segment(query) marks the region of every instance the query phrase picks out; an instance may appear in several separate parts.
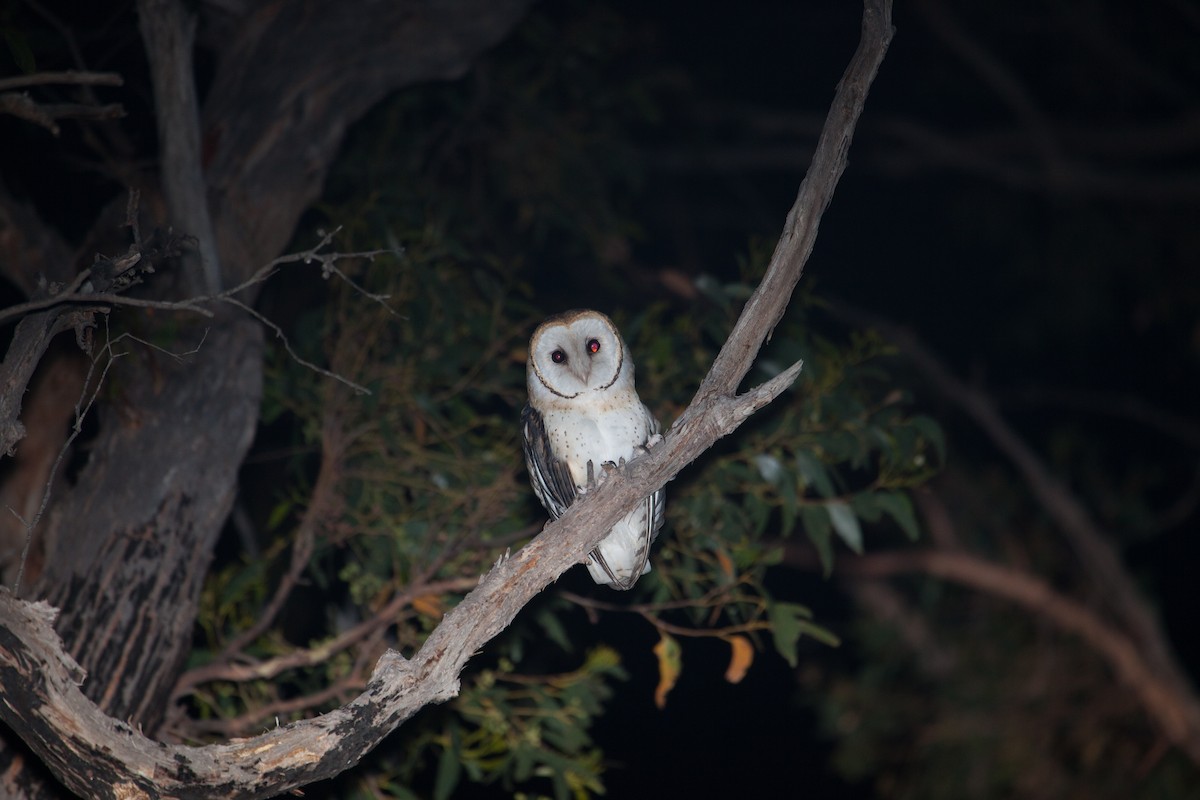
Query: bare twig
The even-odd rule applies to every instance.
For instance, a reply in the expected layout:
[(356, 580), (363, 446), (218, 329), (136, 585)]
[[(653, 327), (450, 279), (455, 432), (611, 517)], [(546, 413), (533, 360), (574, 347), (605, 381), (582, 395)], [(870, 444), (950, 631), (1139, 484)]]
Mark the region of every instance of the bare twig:
[(770, 623), (764, 620), (753, 620), (743, 623), (738, 623), (718, 628), (698, 628), (686, 627), (667, 622), (658, 616), (659, 611), (683, 608), (698, 608), (707, 607), (710, 603), (702, 598), (695, 601), (680, 601), (672, 603), (621, 605), (579, 595), (572, 592), (563, 591), (559, 594), (566, 599), (586, 609), (607, 611), (618, 613), (630, 613), (639, 615), (658, 630), (675, 635), (698, 638), (720, 638), (738, 633), (744, 633), (770, 629)]
[(119, 104), (79, 103), (43, 103), (36, 101), (27, 93), (20, 90), (36, 86), (57, 84), (122, 86), (124, 82), (119, 74), (82, 71), (61, 71), (57, 72), (42, 72), (0, 79), (0, 113), (7, 113), (44, 127), (56, 136), (61, 132), (56, 121), (67, 118), (86, 119), (109, 119), (124, 116), (124, 108)]
[(119, 73), (66, 70), (68, 71), (46, 71), (0, 79), (0, 92), (42, 85), (57, 84), (123, 86), (123, 79)]
[(370, 617), (332, 638), (313, 647), (298, 649), (273, 658), (251, 663), (234, 663), (232, 659), (237, 653), (231, 651), (226, 658), (219, 657), (212, 662), (185, 672), (174, 688), (174, 697), (179, 698), (191, 693), (196, 686), (215, 681), (243, 682), (257, 680), (269, 680), (287, 671), (319, 664), (359, 643), (381, 629), (395, 624), (403, 611), (416, 598), (427, 595), (469, 591), (478, 585), (478, 579), (463, 577), (431, 582), (419, 581), (394, 595), (389, 601)]
[[(347, 385), (359, 394), (371, 394), (367, 388), (332, 371), (321, 367), (301, 357), (293, 348), (282, 328), (236, 297), (241, 291), (270, 279), (285, 264), (319, 262), (324, 275), (335, 274), (350, 285), (356, 292), (386, 308), (392, 315), (399, 316), (387, 303), (389, 297), (369, 292), (336, 266), (340, 260), (371, 259), (395, 251), (379, 250), (346, 253), (322, 251), (339, 231), (340, 227), (328, 232), (323, 232), (317, 244), (307, 250), (278, 257), (260, 268), (246, 280), (222, 292), (175, 301), (130, 297), (115, 291), (94, 291), (92, 284), (96, 265), (79, 273), (68, 286), (45, 296), (0, 310), (0, 324), (38, 312), (69, 306), (79, 306), (91, 312), (106, 313), (114, 306), (137, 307), (168, 311), (187, 311), (211, 318), (215, 314), (207, 305), (223, 303), (239, 308), (273, 331), (291, 357), (302, 366)], [(176, 255), (175, 237), (170, 237), (162, 250), (143, 253), (140, 242), (135, 242), (126, 255), (102, 262), (118, 264), (117, 269), (130, 269), (125, 264), (140, 264), (139, 268), (152, 272), (152, 261), (160, 257)], [(131, 208), (127, 216), (136, 239), (140, 238), (135, 223), (129, 221), (137, 219)], [(131, 194), (131, 204), (136, 202)]]
[[(70, 294), (66, 292), (11, 306), (0, 311), (0, 324), (13, 319), (24, 317), (35, 312), (68, 305), (90, 306), (93, 311), (107, 311), (106, 307), (119, 306), (146, 308), (170, 311), (190, 311), (206, 317), (212, 317), (214, 313), (198, 304), (208, 297), (197, 300), (165, 301), (136, 298), (110, 292), (82, 293), (77, 291)], [(86, 277), (86, 271), (79, 274)]]
[(224, 719), (194, 720), (189, 725), (190, 732), (202, 734), (217, 734), (228, 737), (244, 736), (249, 731), (260, 725), (262, 720), (296, 713), (319, 707), (335, 700), (340, 700), (362, 691), (368, 682), (364, 676), (357, 672), (313, 693), (269, 703), (235, 717)]
[(80, 103), (38, 103), (26, 94), (12, 93), (0, 94), (0, 113), (7, 113), (45, 127), (56, 137), (61, 131), (57, 121), (67, 119), (96, 120), (117, 119), (126, 115), (122, 105), (117, 104), (92, 105)]
[[(280, 265), (319, 262), (324, 274), (336, 274), (367, 298), (386, 306), (387, 296), (370, 293), (336, 268), (336, 262), (344, 260), (373, 259), (379, 255), (394, 254), (392, 250), (359, 251), (346, 253), (322, 251), (339, 231), (339, 227), (322, 235), (314, 246), (306, 250), (277, 257), (260, 268), (251, 276), (237, 285), (217, 293), (201, 295), (174, 301), (133, 298), (114, 292), (92, 291), (88, 282), (92, 277), (92, 268), (84, 269), (65, 287), (52, 291), (46, 296), (0, 309), (0, 324), (40, 311), (64, 305), (141, 307), (169, 311), (189, 311), (211, 318), (215, 313), (204, 306), (220, 302), (227, 302), (245, 309), (244, 303), (234, 301), (235, 296), (254, 285), (262, 284), (278, 272)], [(117, 262), (134, 257), (145, 259), (140, 242), (136, 242), (127, 254), (109, 260)], [(175, 239), (169, 239), (163, 251), (153, 254), (158, 258), (176, 256)], [(127, 220), (138, 239), (135, 217)], [(389, 306), (389, 312), (396, 314)]]
[(363, 386), (330, 370), (319, 366), (301, 357), (292, 347), (290, 341), (279, 325), (273, 322), (251, 307), (232, 297), (222, 297), (223, 301), (241, 309), (258, 320), (265, 326), (274, 331), (276, 338), (280, 340), (287, 353), (299, 364), (317, 373), (333, 379), (346, 385), (359, 394), (366, 395), (371, 394), (370, 390)]

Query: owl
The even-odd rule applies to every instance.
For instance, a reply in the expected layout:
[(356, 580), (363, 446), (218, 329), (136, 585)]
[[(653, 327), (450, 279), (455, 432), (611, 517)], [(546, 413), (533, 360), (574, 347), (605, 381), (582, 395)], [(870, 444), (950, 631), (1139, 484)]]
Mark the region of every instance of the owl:
[[(631, 459), (660, 440), (658, 423), (641, 401), (634, 387), (634, 367), (628, 348), (610, 318), (593, 310), (574, 310), (548, 318), (532, 333), (527, 364), (528, 405), (522, 411), (523, 449), (533, 489), (553, 519), (557, 519), (602, 474), (603, 466)], [(595, 582), (627, 591), (649, 569), (649, 550), (664, 521), (664, 491), (660, 488), (618, 522), (587, 558), (587, 569)]]

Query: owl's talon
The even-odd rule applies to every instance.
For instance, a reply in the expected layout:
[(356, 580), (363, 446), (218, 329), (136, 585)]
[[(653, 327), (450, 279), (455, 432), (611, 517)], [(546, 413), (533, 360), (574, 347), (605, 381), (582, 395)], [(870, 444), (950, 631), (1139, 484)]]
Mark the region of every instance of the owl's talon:
[(646, 442), (641, 448), (645, 452), (649, 452), (650, 448), (655, 447), (663, 441), (663, 435), (656, 433), (649, 437)]

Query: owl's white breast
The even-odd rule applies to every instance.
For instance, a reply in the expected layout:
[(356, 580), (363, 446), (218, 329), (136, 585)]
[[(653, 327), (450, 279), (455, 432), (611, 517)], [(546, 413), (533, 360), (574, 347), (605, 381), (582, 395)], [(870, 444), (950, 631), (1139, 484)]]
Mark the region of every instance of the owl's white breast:
[(587, 462), (592, 460), (595, 476), (599, 477), (603, 463), (632, 459), (637, 453), (636, 448), (645, 443), (651, 434), (649, 416), (636, 394), (622, 402), (591, 403), (584, 408), (553, 408), (542, 412), (546, 430), (554, 455), (566, 462), (577, 485), (584, 486), (587, 482)]

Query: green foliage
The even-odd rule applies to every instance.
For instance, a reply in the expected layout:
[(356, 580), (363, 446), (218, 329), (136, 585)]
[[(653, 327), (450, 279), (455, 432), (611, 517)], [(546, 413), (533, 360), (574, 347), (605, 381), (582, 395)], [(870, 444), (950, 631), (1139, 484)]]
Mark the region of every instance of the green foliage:
[(586, 731), (611, 695), (610, 680), (624, 677), (617, 652), (604, 646), (591, 651), (577, 670), (555, 675), (520, 675), (514, 662), (502, 658), (496, 668), (480, 671), (455, 702), (456, 714), (447, 718), (442, 729), (427, 728), (405, 741), (406, 758), (398, 761), (392, 781), (413, 782), (430, 760), (435, 761), (432, 798), (451, 798), (461, 781), (498, 782), (510, 793), (514, 786), (547, 786), (557, 800), (588, 797), (601, 792), (602, 755), (592, 745)]

